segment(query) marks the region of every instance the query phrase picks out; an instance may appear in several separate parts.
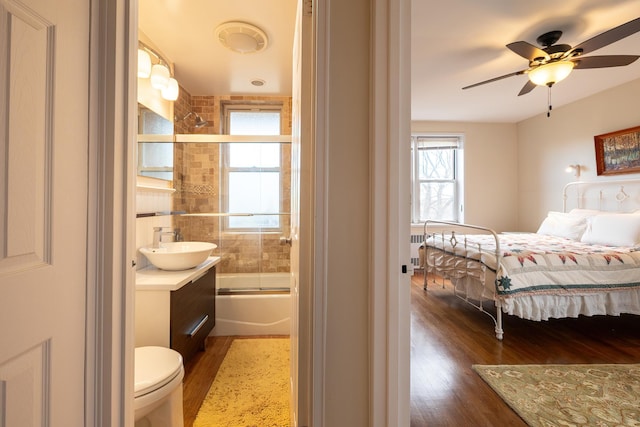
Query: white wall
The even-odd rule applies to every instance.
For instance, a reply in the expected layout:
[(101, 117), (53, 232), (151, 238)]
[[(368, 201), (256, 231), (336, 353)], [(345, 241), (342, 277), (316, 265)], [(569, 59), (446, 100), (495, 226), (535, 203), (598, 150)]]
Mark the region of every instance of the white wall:
[[(631, 82), (554, 110), (548, 119), (545, 113), (517, 124), (518, 154), (518, 185), (520, 194), (518, 204), (518, 225), (521, 230), (535, 231), (549, 210), (562, 210), (562, 187), (567, 183), (576, 179), (573, 175), (564, 171), (569, 164), (580, 164), (583, 168), (581, 179), (586, 181), (607, 179), (596, 175), (594, 136), (640, 125), (640, 78)], [(612, 178), (636, 178), (639, 174), (619, 175)]]
[(331, 1), (328, 10), (328, 73), (331, 77), (323, 94), (328, 102), (325, 156), (327, 169), (323, 185), (328, 198), (324, 200), (325, 236), (315, 237), (324, 240), (324, 246), (327, 250), (323, 267), (326, 272), (326, 292), (324, 296), (325, 322), (324, 375), (322, 379), (324, 426), (366, 426), (371, 424), (369, 420), (369, 331), (369, 252), (368, 248), (370, 224), (369, 174), (370, 84), (370, 14), (371, 0), (353, 0), (349, 1)]
[(565, 184), (575, 180), (575, 176), (564, 171), (569, 164), (581, 164), (582, 170), (581, 179), (585, 181), (639, 177), (640, 174), (598, 177), (596, 171), (594, 141), (594, 136), (640, 125), (639, 103), (640, 93), (640, 79), (628, 83), (565, 106), (556, 108), (548, 119), (545, 113), (516, 124), (412, 121), (412, 132), (464, 133), (465, 142), (464, 150), (465, 198), (465, 222), (487, 226), (500, 231), (518, 230), (535, 231), (549, 210), (562, 210), (562, 189)]
[(464, 219), (466, 223), (486, 226), (499, 231), (510, 231), (517, 230), (518, 220), (517, 202), (518, 178), (517, 128), (515, 124), (444, 122), (416, 121), (412, 123), (412, 133), (427, 132), (460, 133), (464, 134)]

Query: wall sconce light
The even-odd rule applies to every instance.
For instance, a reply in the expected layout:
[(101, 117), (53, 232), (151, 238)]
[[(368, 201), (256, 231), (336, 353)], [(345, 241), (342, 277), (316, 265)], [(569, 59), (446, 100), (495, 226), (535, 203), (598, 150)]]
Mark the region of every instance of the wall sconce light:
[[(150, 78), (151, 86), (160, 91), (163, 98), (170, 101), (174, 101), (178, 98), (179, 92), (179, 86), (177, 80), (172, 77), (168, 62), (155, 51), (145, 44), (139, 41), (138, 56), (138, 71), (137, 73), (139, 78)], [(153, 64), (152, 56), (156, 60)]]
[(151, 86), (158, 90), (162, 90), (167, 87), (170, 76), (170, 72), (167, 66), (161, 63), (159, 63), (152, 66), (150, 77)]
[(564, 170), (568, 173), (572, 173), (573, 172), (576, 179), (579, 179), (581, 174), (581, 166), (578, 164), (574, 164), (576, 165), (570, 165)]
[(177, 81), (172, 76), (168, 81), (167, 86), (161, 90), (161, 94), (164, 99), (171, 101), (177, 100), (179, 93), (179, 86)]
[(149, 78), (151, 73), (152, 64), (151, 62), (151, 58), (149, 54), (146, 50), (138, 48), (138, 69), (137, 74), (139, 78)]

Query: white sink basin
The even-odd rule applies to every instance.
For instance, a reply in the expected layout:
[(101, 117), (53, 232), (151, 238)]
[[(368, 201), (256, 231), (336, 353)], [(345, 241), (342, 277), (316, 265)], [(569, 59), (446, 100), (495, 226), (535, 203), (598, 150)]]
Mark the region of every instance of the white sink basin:
[(152, 248), (148, 247), (140, 249), (140, 252), (156, 267), (163, 270), (184, 270), (193, 268), (205, 261), (217, 245), (209, 242), (169, 242), (165, 243), (161, 243), (159, 248)]

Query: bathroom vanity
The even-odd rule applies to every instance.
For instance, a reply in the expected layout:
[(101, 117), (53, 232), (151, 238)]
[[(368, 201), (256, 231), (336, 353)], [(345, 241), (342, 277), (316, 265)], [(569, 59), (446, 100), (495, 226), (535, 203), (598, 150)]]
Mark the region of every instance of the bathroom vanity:
[(204, 341), (215, 325), (215, 296), (216, 266), (220, 261), (220, 257), (209, 257), (205, 262), (192, 269), (180, 271), (170, 271), (160, 270), (152, 266), (136, 271), (135, 323), (135, 346), (158, 346), (169, 347), (181, 353), (185, 362), (191, 358), (196, 352), (204, 348)]

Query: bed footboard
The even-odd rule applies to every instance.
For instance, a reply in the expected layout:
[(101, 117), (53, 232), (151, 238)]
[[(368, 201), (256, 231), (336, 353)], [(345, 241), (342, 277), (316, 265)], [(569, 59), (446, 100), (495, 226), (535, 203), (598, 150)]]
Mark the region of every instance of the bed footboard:
[[(491, 278), (492, 296), (488, 298), (484, 291), (487, 287), (487, 266), (481, 262), (484, 253), (488, 252), (478, 243), (470, 242), (467, 237), (468, 234), (485, 234), (493, 236), (495, 247), (494, 255), (496, 262), (496, 271), (499, 270), (501, 259), (500, 243), (496, 231), (486, 227), (447, 221), (427, 220), (424, 225), (424, 241), (420, 256), (420, 263), (424, 270), (423, 289), (427, 291), (427, 272), (439, 275), (444, 279), (450, 280), (454, 288), (454, 295), (491, 317), (494, 322), (496, 338), (502, 340), (504, 334), (502, 324), (502, 313), (501, 300), (497, 297), (495, 278)], [(489, 299), (496, 309), (496, 315), (484, 309), (484, 305)], [(472, 285), (477, 283), (480, 292), (470, 292)]]

